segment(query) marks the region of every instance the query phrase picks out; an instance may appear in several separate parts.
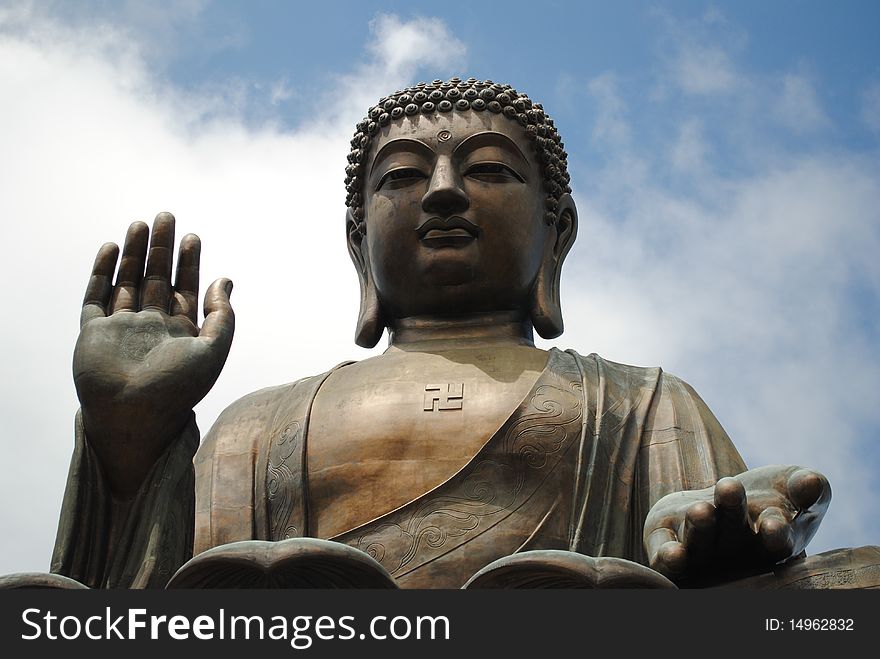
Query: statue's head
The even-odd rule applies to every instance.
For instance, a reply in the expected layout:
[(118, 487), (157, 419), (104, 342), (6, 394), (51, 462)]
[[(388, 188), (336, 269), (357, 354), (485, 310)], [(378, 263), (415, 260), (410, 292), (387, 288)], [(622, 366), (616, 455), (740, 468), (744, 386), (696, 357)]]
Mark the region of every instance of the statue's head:
[(418, 316), (446, 317), (493, 312), (517, 312), (545, 338), (557, 337), (563, 329), (559, 290), (562, 263), (576, 236), (577, 212), (570, 194), (567, 155), (554, 125), (541, 106), (507, 85), (453, 78), (446, 82), (420, 83), (381, 100), (357, 126), (346, 171), (348, 247), (361, 281), (361, 306), (355, 342), (367, 348), (376, 345), (384, 328), (402, 319)]

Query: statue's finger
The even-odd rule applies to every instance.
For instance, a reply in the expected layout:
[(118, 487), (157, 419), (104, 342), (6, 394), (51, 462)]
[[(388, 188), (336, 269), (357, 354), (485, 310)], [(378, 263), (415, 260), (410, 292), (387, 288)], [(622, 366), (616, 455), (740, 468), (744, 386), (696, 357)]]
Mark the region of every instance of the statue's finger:
[(171, 294), (171, 274), (173, 255), (175, 223), (175, 217), (166, 211), (157, 215), (154, 221), (143, 283), (141, 287), (141, 296), (140, 303), (141, 309), (154, 309), (166, 312), (170, 310)]
[(827, 498), (830, 493), (830, 487), (825, 477), (817, 472), (807, 469), (798, 469), (788, 479), (787, 484), (788, 498), (799, 511), (804, 511)]
[(655, 569), (655, 565), (660, 558), (661, 548), (670, 543), (679, 544), (676, 532), (669, 528), (662, 526), (650, 531), (644, 538), (644, 542), (650, 566)]
[(746, 493), (743, 484), (735, 478), (725, 477), (717, 482), (714, 491), (714, 503), (718, 513), (719, 524), (724, 528), (737, 529), (748, 526), (748, 510)]
[(105, 243), (98, 251), (94, 262), (89, 281), (86, 288), (80, 320), (80, 328), (95, 317), (102, 317), (106, 315), (113, 289), (112, 281), (119, 253), (119, 247), (114, 243)]
[(716, 516), (716, 507), (707, 501), (700, 501), (689, 506), (687, 510), (682, 534), (683, 542), (687, 550), (690, 560), (698, 564), (708, 559), (715, 544), (717, 531)]
[(757, 521), (757, 530), (762, 546), (773, 561), (778, 562), (791, 556), (794, 546), (794, 539), (790, 523), (790, 519), (780, 507), (771, 506), (763, 510)]
[(744, 486), (739, 480), (731, 477), (726, 477), (719, 480), (716, 484), (714, 492), (714, 501), (717, 512), (717, 535), (719, 551), (723, 555), (728, 556), (738, 553), (742, 548), (747, 538), (753, 534), (749, 523), (748, 502)]
[(109, 312), (114, 313), (120, 311), (137, 311), (139, 307), (139, 292), (144, 273), (144, 267), (149, 236), (149, 228), (145, 223), (137, 221), (131, 224), (126, 235)]
[(198, 236), (191, 233), (186, 235), (181, 239), (178, 256), (174, 288), (171, 305), (171, 315), (185, 315), (193, 324), (197, 326), (198, 314), (199, 272), (201, 244)]
[(222, 278), (213, 282), (205, 294), (204, 309), (205, 319), (198, 336), (221, 349), (228, 351), (234, 332), (235, 320), (234, 313), (229, 300), (233, 286), (232, 280)]
[(673, 578), (685, 574), (688, 566), (688, 554), (687, 550), (683, 544), (675, 541), (668, 541), (660, 547), (650, 567), (669, 578)]

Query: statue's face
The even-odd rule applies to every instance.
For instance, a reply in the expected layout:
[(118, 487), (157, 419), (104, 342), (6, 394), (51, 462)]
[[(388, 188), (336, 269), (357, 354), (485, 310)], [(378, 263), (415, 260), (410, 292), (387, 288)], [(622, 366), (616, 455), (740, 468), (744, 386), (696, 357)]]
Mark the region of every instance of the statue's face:
[(452, 314), (525, 309), (545, 252), (545, 246), (551, 231), (543, 219), (545, 195), (533, 147), (518, 124), (503, 116), (485, 112), (451, 112), (405, 118), (382, 129), (372, 144), (372, 156), (366, 164), (364, 191), (366, 239), (372, 275), (383, 308), (393, 319), (428, 314)]

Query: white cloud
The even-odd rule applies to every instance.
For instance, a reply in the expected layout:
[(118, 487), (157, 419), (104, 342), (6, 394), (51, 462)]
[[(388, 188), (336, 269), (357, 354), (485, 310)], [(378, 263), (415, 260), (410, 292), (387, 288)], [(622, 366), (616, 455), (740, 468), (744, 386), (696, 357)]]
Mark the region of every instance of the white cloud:
[[(394, 14), (382, 14), (370, 22), (370, 29), (375, 38), (367, 46), (368, 57), (351, 71), (338, 77), (334, 89), (326, 94), (325, 107), (331, 109), (315, 119), (312, 130), (322, 130), (323, 121), (353, 125), (363, 117), (366, 110), (381, 97), (414, 81), (420, 71), (427, 70), (438, 77), (451, 76), (465, 64), (467, 52), (466, 45), (454, 36), (441, 19), (417, 17), (406, 22)], [(339, 98), (345, 98), (345, 103), (339, 104)], [(442, 44), (444, 48), (436, 48), (435, 44)]]
[(270, 103), (273, 105), (278, 105), (294, 97), (294, 91), (289, 86), (288, 80), (285, 77), (276, 81), (271, 85), (270, 92)]
[[(357, 281), (343, 244), (344, 194), (341, 179), (353, 123), (388, 86), (406, 82), (424, 67), (440, 70), (462, 60), (465, 48), (451, 38), (440, 20), (377, 18), (364, 69), (341, 78), (348, 109), (320, 125), (289, 132), (272, 125), (249, 126), (241, 116), (242, 98), (255, 90), (238, 82), (193, 93), (174, 88), (153, 73), (128, 31), (106, 24), (98, 31), (62, 24), (35, 9), (3, 13), (0, 31), (0, 138), (5, 156), (0, 163), (0, 208), (5, 219), (3, 277), (9, 284), (0, 291), (0, 305), (8, 311), (0, 333), (0, 350), (6, 375), (1, 382), (4, 466), (0, 494), (7, 543), (0, 557), (0, 573), (48, 568), (72, 441), (72, 423), (77, 404), (70, 376), (71, 354), (77, 331), (78, 308), (94, 252), (105, 240), (122, 241), (127, 224), (169, 209), (178, 217), (178, 235), (196, 231), (203, 240), (202, 283), (227, 275), (235, 281), (236, 339), (220, 381), (197, 410), (203, 433), (226, 404), (253, 390), (325, 370), (342, 359), (366, 356), (352, 341), (358, 302)], [(436, 43), (439, 36), (456, 48), (453, 54), (425, 49), (414, 65), (405, 63), (399, 49), (418, 43)]]
[(697, 95), (726, 94), (735, 90), (740, 85), (740, 78), (734, 67), (728, 54), (724, 49), (716, 46), (692, 44), (682, 44), (673, 61), (676, 76), (675, 81), (681, 89), (687, 93)]
[(822, 128), (828, 125), (829, 121), (822, 107), (813, 84), (809, 79), (801, 75), (788, 74), (783, 76), (781, 92), (774, 106), (774, 110), (777, 117), (787, 128), (799, 133), (808, 132)]
[(378, 17), (372, 21), (370, 27), (376, 37), (367, 48), (376, 62), (381, 64), (381, 74), (407, 82), (417, 70), (427, 64), (444, 68), (463, 65), (466, 52), (466, 46), (451, 34), (445, 23), (437, 18), (416, 18), (406, 22), (396, 15), (385, 14)]
[(662, 72), (659, 80), (654, 81), (654, 94), (659, 97), (667, 93), (667, 88), (677, 89), (688, 95), (701, 96), (729, 95), (742, 89), (745, 79), (736, 65), (735, 55), (746, 46), (748, 39), (745, 33), (737, 30), (718, 7), (710, 7), (699, 16), (685, 19), (675, 16), (661, 8), (655, 8), (650, 12), (662, 27), (659, 31), (660, 41), (658, 51)]
[(671, 152), (671, 163), (675, 169), (685, 173), (700, 174), (706, 167), (706, 154), (709, 147), (704, 139), (702, 122), (696, 118), (690, 118), (681, 124), (677, 137)]
[(591, 80), (588, 84), (587, 88), (595, 105), (597, 117), (592, 130), (593, 140), (600, 146), (616, 150), (626, 148), (629, 144), (631, 138), (630, 129), (626, 119), (627, 108), (618, 90), (618, 82), (612, 74), (604, 74)]

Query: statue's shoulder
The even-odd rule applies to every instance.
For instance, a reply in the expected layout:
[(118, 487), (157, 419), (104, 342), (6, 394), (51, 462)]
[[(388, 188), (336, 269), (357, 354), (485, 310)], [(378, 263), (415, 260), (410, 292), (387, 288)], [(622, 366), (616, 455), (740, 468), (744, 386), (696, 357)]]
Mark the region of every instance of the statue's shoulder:
[(591, 353), (587, 355), (583, 355), (572, 349), (564, 351), (573, 356), (583, 369), (587, 377), (599, 377), (654, 382), (658, 381), (661, 377), (675, 377), (664, 372), (660, 366), (638, 366), (614, 361), (604, 358), (596, 353)]
[(621, 363), (606, 359), (595, 353), (583, 356), (572, 350), (566, 350), (578, 361), (588, 383), (604, 386), (611, 393), (621, 395), (629, 392), (635, 395), (643, 395), (645, 391), (655, 392), (655, 404), (660, 405), (667, 403), (679, 407), (686, 407), (690, 409), (696, 406), (702, 408), (705, 404), (696, 391), (688, 382), (658, 366), (647, 367)]
[(594, 353), (582, 356), (572, 350), (567, 350), (577, 361), (587, 387), (597, 392), (596, 399), (601, 398), (608, 409), (641, 409), (645, 420), (643, 440), (649, 444), (657, 438), (658, 443), (668, 442), (672, 430), (677, 440), (690, 442), (692, 438), (704, 438), (712, 447), (724, 473), (734, 474), (745, 471), (745, 465), (733, 446), (727, 434), (711, 410), (694, 388), (684, 380), (657, 367), (634, 366), (605, 359)]
[(273, 414), (275, 408), (302, 380), (264, 388), (250, 393), (238, 399), (226, 407), (217, 419), (212, 428), (212, 432), (220, 427), (239, 424), (244, 421), (262, 419)]
[(333, 370), (291, 382), (258, 390), (239, 398), (224, 409), (206, 435), (198, 451), (203, 457), (231, 445), (241, 446), (258, 440), (270, 431), (280, 409), (286, 407), (290, 401), (325, 378)]

